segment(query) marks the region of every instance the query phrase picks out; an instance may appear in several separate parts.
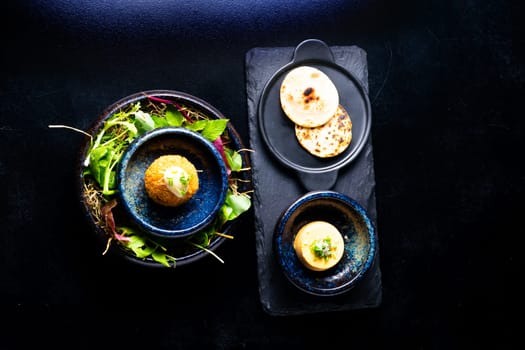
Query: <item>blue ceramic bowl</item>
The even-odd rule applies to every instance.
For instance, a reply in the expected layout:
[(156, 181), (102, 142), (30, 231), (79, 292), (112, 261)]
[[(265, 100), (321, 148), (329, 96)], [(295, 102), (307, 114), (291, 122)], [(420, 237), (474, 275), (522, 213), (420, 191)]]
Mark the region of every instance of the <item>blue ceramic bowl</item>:
[[(354, 200), (343, 194), (332, 191), (316, 191), (305, 194), (288, 207), (279, 220), (274, 235), (274, 253), (283, 272), (289, 281), (299, 289), (307, 293), (320, 296), (326, 296), (337, 295), (349, 291), (365, 276), (372, 264), (376, 253), (377, 237), (373, 224), (365, 209)], [(345, 244), (344, 254), (340, 261), (333, 267), (325, 271), (312, 271), (308, 269), (301, 263), (296, 254), (293, 245), (294, 239), (299, 229), (307, 223), (316, 220), (327, 221), (335, 226), (343, 236)]]
[[(126, 149), (117, 171), (117, 178), (119, 194), (124, 208), (135, 223), (145, 231), (153, 235), (165, 238), (180, 238), (188, 236), (204, 229), (211, 224), (222, 206), (228, 189), (228, 177), (226, 167), (221, 155), (211, 142), (198, 133), (184, 128), (165, 127), (155, 129), (140, 136)], [(144, 182), (144, 174), (146, 170), (154, 160), (163, 155), (180, 155), (185, 157), (198, 169), (199, 188), (189, 201), (177, 207), (166, 207), (158, 204), (151, 200), (145, 191)]]

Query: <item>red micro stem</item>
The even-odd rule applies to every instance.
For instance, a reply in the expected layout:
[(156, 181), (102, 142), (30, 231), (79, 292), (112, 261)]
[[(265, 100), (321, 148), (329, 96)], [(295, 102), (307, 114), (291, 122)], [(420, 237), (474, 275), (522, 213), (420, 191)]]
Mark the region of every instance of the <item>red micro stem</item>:
[(116, 240), (122, 241), (129, 242), (130, 238), (122, 235), (117, 232), (114, 218), (112, 210), (117, 204), (117, 203), (116, 199), (112, 199), (111, 201), (106, 204), (101, 208), (101, 212), (104, 218), (106, 225), (110, 228)]
[(229, 164), (226, 157), (222, 140), (220, 136), (213, 142), (213, 143), (216, 149), (218, 150), (222, 157), (225, 164), (227, 170), (227, 174), (230, 175), (231, 171)]
[(147, 96), (150, 100), (158, 102), (167, 104), (171, 104), (175, 106), (180, 113), (181, 113), (188, 123), (193, 123), (193, 122), (189, 116), (187, 115), (186, 111), (182, 109), (182, 108), (177, 102), (152, 96)]

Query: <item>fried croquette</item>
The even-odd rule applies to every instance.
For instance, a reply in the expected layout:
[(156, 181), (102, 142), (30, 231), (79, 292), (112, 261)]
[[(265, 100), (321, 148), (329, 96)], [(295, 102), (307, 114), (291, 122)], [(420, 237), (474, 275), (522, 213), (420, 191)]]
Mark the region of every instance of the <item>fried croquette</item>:
[(165, 155), (156, 159), (148, 168), (145, 172), (144, 178), (145, 182), (145, 188), (148, 195), (154, 202), (164, 206), (174, 207), (179, 206), (187, 202), (198, 191), (199, 183), (197, 171), (194, 165), (185, 157), (178, 155)]

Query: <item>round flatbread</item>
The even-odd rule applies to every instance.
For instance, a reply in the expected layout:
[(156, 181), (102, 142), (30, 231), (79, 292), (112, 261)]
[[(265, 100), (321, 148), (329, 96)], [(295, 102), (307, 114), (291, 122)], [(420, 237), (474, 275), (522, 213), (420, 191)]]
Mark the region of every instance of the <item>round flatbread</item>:
[(285, 77), (280, 88), (280, 98), (281, 106), (286, 116), (296, 124), (305, 127), (316, 127), (325, 124), (335, 113), (339, 104), (339, 97), (337, 89), (329, 77), (324, 73), (318, 69), (307, 66), (300, 66), (291, 70)]
[(296, 125), (295, 132), (297, 139), (303, 148), (313, 155), (323, 158), (333, 157), (343, 152), (349, 145), (352, 139), (352, 124), (350, 116), (343, 107), (339, 105), (336, 112), (328, 122), (320, 127), (312, 128), (307, 128)]

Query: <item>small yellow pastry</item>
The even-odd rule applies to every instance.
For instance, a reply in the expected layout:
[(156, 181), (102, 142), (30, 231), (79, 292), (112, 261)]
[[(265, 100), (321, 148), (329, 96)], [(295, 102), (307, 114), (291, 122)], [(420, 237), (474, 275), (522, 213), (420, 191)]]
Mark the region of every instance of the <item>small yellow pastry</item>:
[(344, 241), (342, 236), (336, 227), (329, 223), (324, 221), (313, 221), (300, 228), (294, 240), (294, 249), (300, 261), (309, 269), (315, 271), (324, 271), (336, 265), (341, 259), (344, 253)]

